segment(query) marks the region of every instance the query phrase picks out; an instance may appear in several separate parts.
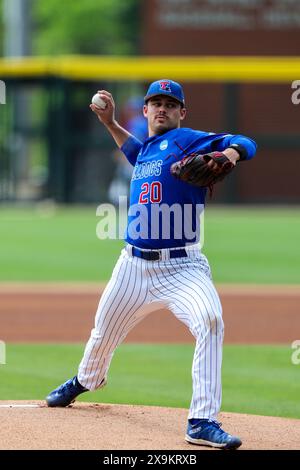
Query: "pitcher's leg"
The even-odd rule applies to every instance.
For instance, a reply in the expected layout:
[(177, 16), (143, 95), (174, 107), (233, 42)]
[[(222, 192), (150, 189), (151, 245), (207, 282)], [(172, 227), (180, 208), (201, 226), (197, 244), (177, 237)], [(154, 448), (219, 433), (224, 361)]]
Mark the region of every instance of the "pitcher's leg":
[(188, 327), (196, 340), (192, 369), (193, 391), (189, 414), (189, 418), (215, 418), (219, 411), (221, 403), (221, 375), (223, 336), (224, 329), (221, 304), (215, 288), (209, 276), (202, 271), (202, 258), (198, 270), (196, 261), (176, 266), (174, 261), (174, 266), (166, 265), (165, 269), (159, 268), (153, 273), (153, 281), (156, 287), (155, 295), (166, 300), (170, 309), (180, 321)]
[[(220, 410), (222, 393), (221, 388), (221, 376), (222, 354), (223, 335), (224, 329), (221, 310), (217, 303), (210, 298), (208, 292), (205, 287), (200, 296), (196, 291), (193, 298), (182, 298), (180, 304), (176, 302), (172, 309), (177, 318), (186, 324), (195, 338), (196, 342), (192, 367), (193, 391), (189, 414), (189, 418), (215, 418)], [(184, 303), (186, 309), (182, 312), (182, 303)], [(192, 284), (196, 284), (193, 280)]]
[(204, 334), (195, 328), (194, 335), (196, 339), (196, 343), (192, 367), (193, 391), (189, 414), (189, 418), (202, 418), (215, 419), (220, 411), (222, 394), (221, 379), (222, 354), (223, 332), (224, 330), (222, 317), (218, 313), (210, 311), (210, 317)]
[(138, 311), (147, 299), (147, 286), (142, 274), (142, 260), (125, 257), (118, 272), (114, 273), (101, 298), (96, 315), (95, 322), (95, 326), (91, 332), (90, 338), (86, 346), (84, 354), (78, 370), (78, 380), (86, 389), (93, 390), (105, 385), (107, 373), (114, 351), (123, 340), (136, 323), (142, 319)]

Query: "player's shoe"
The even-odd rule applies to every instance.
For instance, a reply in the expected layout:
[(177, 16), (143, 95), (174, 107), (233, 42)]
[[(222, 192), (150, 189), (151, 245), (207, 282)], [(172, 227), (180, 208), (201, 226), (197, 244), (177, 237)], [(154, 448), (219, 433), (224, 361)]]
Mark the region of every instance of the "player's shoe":
[(231, 435), (227, 433), (221, 429), (221, 424), (214, 420), (208, 419), (189, 419), (188, 422), (187, 432), (185, 438), (187, 442), (198, 445), (210, 446), (223, 449), (235, 449), (241, 446), (242, 442), (239, 438)]
[(46, 402), (49, 407), (66, 407), (75, 401), (76, 397), (82, 393), (89, 391), (78, 382), (77, 375), (71, 379), (67, 381), (51, 392), (46, 398)]

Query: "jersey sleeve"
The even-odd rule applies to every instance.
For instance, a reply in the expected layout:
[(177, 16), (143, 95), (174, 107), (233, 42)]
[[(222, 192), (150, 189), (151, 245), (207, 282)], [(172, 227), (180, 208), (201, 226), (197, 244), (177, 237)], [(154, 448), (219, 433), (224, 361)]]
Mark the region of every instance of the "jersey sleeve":
[(257, 149), (257, 145), (254, 140), (248, 137), (241, 135), (236, 135), (226, 134), (220, 135), (220, 134), (215, 136), (215, 139), (212, 141), (211, 146), (213, 151), (217, 150), (218, 151), (222, 151), (234, 144), (243, 147), (244, 151), (245, 151), (243, 160), (248, 160), (254, 157)]
[(129, 162), (132, 166), (135, 166), (138, 154), (142, 146), (142, 142), (133, 136), (130, 136), (122, 146), (120, 149), (124, 154)]

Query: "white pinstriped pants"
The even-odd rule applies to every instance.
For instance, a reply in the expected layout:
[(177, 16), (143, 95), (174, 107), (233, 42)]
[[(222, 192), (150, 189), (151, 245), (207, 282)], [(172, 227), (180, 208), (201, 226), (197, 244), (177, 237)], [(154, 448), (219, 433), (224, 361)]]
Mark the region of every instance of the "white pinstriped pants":
[(168, 259), (169, 249), (162, 250), (164, 259), (160, 261), (149, 261), (130, 256), (131, 248), (128, 244), (122, 251), (113, 271), (112, 276), (101, 297), (95, 319), (95, 326), (92, 331), (79, 367), (78, 381), (89, 390), (94, 390), (105, 385), (108, 371), (113, 354), (118, 345), (122, 342), (131, 329), (148, 314), (141, 312), (140, 307), (156, 302), (161, 302), (181, 321), (188, 327), (196, 340), (192, 369), (193, 391), (189, 414), (189, 418), (216, 418), (221, 406), (221, 374), (223, 330), (222, 310), (218, 294), (211, 280), (210, 269), (206, 258), (195, 245), (187, 248), (188, 257), (184, 257)]

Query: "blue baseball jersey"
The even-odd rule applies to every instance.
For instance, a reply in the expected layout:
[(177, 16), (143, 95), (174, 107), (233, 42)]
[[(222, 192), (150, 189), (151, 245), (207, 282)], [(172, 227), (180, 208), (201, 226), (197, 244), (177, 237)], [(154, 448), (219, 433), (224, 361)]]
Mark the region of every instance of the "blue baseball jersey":
[(134, 166), (131, 182), (130, 193), (130, 204), (128, 212), (128, 223), (124, 239), (130, 244), (145, 249), (154, 249), (180, 247), (199, 242), (200, 238), (200, 216), (204, 209), (206, 193), (206, 188), (197, 187), (177, 179), (170, 174), (170, 166), (192, 152), (205, 153), (224, 150), (233, 144), (240, 144), (246, 149), (247, 155), (246, 159), (251, 159), (256, 153), (256, 143), (251, 139), (242, 135), (218, 134), (199, 131), (188, 128), (178, 128), (150, 137), (143, 143), (131, 135), (121, 149), (130, 163)]

